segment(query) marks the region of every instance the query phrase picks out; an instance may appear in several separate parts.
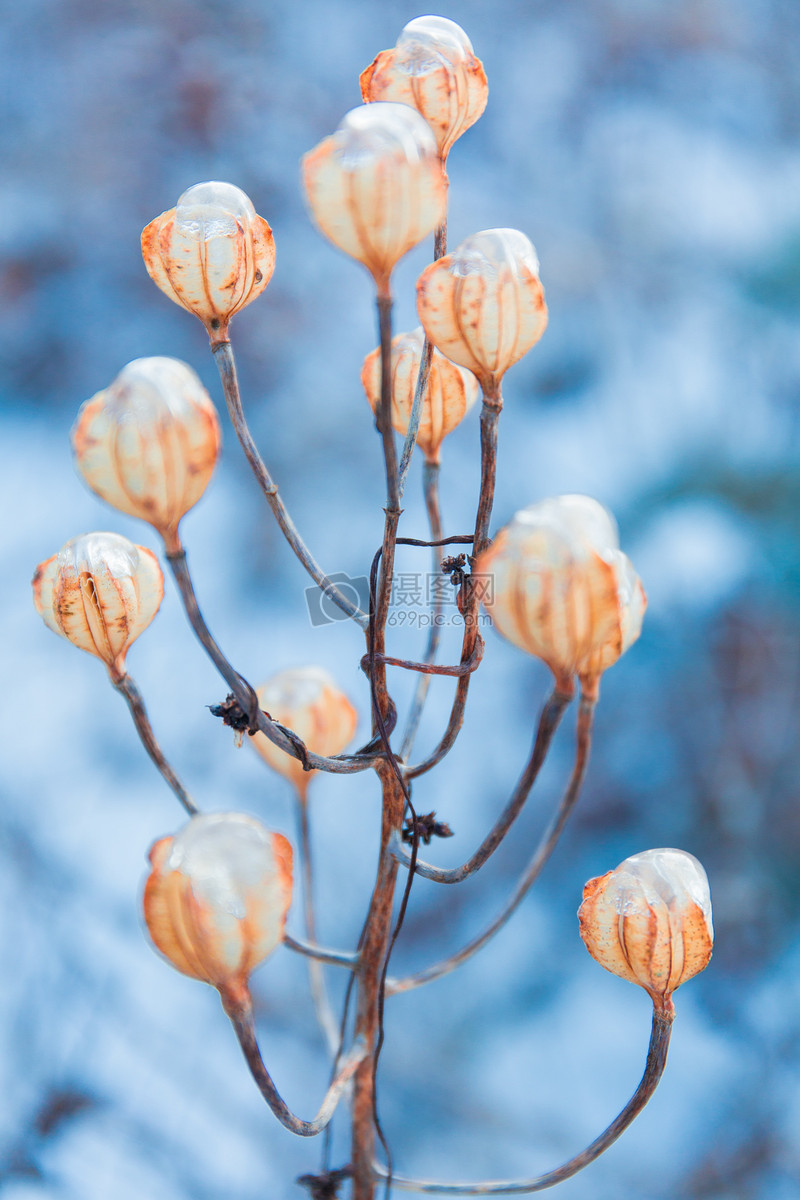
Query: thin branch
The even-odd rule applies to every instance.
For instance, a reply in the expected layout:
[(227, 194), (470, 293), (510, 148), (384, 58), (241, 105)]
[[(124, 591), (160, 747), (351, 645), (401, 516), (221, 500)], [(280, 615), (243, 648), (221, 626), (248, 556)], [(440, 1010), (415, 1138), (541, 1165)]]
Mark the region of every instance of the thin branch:
[[(630, 1125), (643, 1109), (653, 1094), (662, 1076), (666, 1063), (674, 1014), (671, 1000), (666, 1000), (662, 1008), (654, 1007), (650, 1039), (645, 1069), (639, 1085), (631, 1099), (606, 1129), (584, 1150), (554, 1170), (527, 1180), (505, 1181), (489, 1181), (481, 1183), (441, 1183), (405, 1178), (392, 1174), (393, 1186), (400, 1190), (443, 1195), (511, 1195), (526, 1194), (545, 1190), (560, 1183), (581, 1171), (609, 1148)], [(375, 1164), (374, 1169), (375, 1177), (380, 1180), (386, 1178), (386, 1170)]]
[(175, 552), (167, 553), (166, 557), (176, 582), (187, 617), (198, 639), (230, 688), (253, 729), (263, 732), (271, 742), (299, 760), (307, 770), (317, 769), (334, 773), (355, 773), (374, 766), (379, 756), (363, 755), (326, 757), (310, 753), (298, 736), (272, 720), (262, 711), (255, 690), (232, 666), (209, 631), (199, 607), (187, 565), (185, 551), (181, 548)]
[[(411, 660), (399, 659), (384, 655), (374, 655), (372, 661), (419, 673), (427, 677), (434, 675), (450, 677), (459, 677), (470, 674), (475, 671), (482, 661), (485, 643), (479, 636), (471, 658), (467, 662), (456, 665), (436, 665), (426, 662), (416, 662)], [(370, 655), (365, 655), (362, 659), (362, 669), (370, 662)], [(403, 755), (397, 756), (402, 759)]]
[[(542, 766), (563, 713), (572, 698), (572, 693), (565, 693), (555, 689), (542, 710), (530, 758), (509, 802), (493, 827), (474, 854), (461, 866), (447, 869), (434, 866), (418, 859), (416, 865), (416, 872), (426, 878), (440, 883), (453, 884), (460, 882), (479, 870), (499, 846), (522, 810)], [(410, 855), (397, 838), (392, 850), (402, 864), (408, 866), (410, 862)]]
[(292, 520), (284, 504), (277, 487), (259, 453), (245, 419), (240, 394), (233, 350), (230, 341), (217, 344), (213, 351), (219, 372), (230, 417), (238, 438), (257, 481), (288, 543), (303, 566), (321, 590), (348, 616), (363, 628), (367, 626), (367, 615), (337, 588), (312, 556)]
[(415, 387), (415, 391), (400, 460), (398, 484), (399, 497), (402, 498), (406, 483), (412, 455), (416, 444), (422, 413), (424, 399), (427, 389), (434, 347), (425, 335), (424, 339), (419, 368)]
[(367, 1048), (363, 1039), (356, 1039), (329, 1089), (315, 1118), (310, 1121), (302, 1120), (289, 1109), (278, 1092), (264, 1064), (257, 1041), (251, 1002), (247, 1000), (234, 1000), (223, 996), (223, 1006), (233, 1026), (252, 1075), (260, 1091), (273, 1113), (283, 1126), (298, 1136), (308, 1137), (318, 1135), (330, 1121), (347, 1083), (367, 1054)]
[(387, 993), (394, 994), (409, 991), (451, 972), (482, 948), (508, 921), (540, 874), (551, 854), (578, 798), (588, 763), (595, 702), (582, 697), (579, 708), (576, 755), (571, 779), (560, 803), (511, 897), (494, 921), (480, 934), (454, 955), (412, 976), (387, 981)]
[[(296, 804), (298, 823), (298, 838), (303, 884), (303, 906), (306, 935), (312, 943), (316, 943), (316, 929), (313, 890), (313, 868), (307, 798), (297, 793)], [(336, 1055), (339, 1043), (338, 1024), (332, 1012), (327, 993), (322, 965), (314, 956), (309, 956), (308, 970), (311, 995), (318, 1021), (332, 1056)]]
[(114, 674), (110, 674), (112, 685), (125, 697), (138, 734), (147, 752), (164, 779), (186, 811), (190, 816), (197, 815), (198, 809), (166, 759), (153, 732), (142, 697), (133, 679), (127, 674), (118, 677)]
[(359, 962), (359, 954), (355, 952), (342, 951), (323, 947), (305, 940), (293, 937), (285, 933), (283, 940), (285, 946), (290, 949), (307, 957), (329, 964), (343, 967), (353, 971), (357, 970)]
[[(438, 486), (439, 478), (439, 464), (430, 462), (426, 459), (423, 469), (423, 488), (432, 541), (442, 539), (442, 528)], [(419, 726), (430, 684), (430, 679), (424, 676), (418, 682), (408, 719), (399, 757), (405, 761), (409, 758)], [(425, 656), (425, 663), (434, 664), (441, 634), (440, 622), (442, 606), (441, 591), (436, 588), (431, 606), (431, 624)], [(432, 568), (435, 576), (439, 574), (441, 565), (441, 554), (434, 548), (432, 558)]]

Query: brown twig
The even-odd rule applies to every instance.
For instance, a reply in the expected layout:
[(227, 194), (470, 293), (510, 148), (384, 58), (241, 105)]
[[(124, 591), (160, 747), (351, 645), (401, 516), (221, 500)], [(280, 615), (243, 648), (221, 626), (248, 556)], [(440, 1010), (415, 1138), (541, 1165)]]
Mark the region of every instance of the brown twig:
[(127, 674), (119, 676), (110, 671), (111, 683), (124, 696), (132, 716), (138, 734), (147, 752), (164, 779), (186, 811), (190, 816), (197, 815), (198, 809), (166, 759), (153, 732), (142, 697), (133, 679)]

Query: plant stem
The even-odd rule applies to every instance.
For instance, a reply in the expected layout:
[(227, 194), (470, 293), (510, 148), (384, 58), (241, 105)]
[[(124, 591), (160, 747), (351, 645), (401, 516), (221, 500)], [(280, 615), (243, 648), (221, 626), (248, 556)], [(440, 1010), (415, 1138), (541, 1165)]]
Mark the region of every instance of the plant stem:
[(310, 553), (286, 509), (277, 487), (261, 457), (250, 432), (244, 416), (232, 346), (230, 342), (222, 342), (215, 347), (213, 351), (221, 379), (230, 418), (246, 457), (266, 499), (288, 543), (301, 563), (320, 589), (336, 603), (338, 607), (364, 629), (367, 624), (367, 616), (341, 592), (325, 573)]
[[(443, 1195), (514, 1195), (531, 1193), (547, 1189), (560, 1183), (581, 1171), (609, 1148), (623, 1133), (643, 1109), (653, 1094), (662, 1076), (666, 1063), (674, 1014), (672, 1000), (666, 999), (661, 1007), (654, 1006), (650, 1040), (644, 1073), (634, 1095), (610, 1125), (584, 1150), (554, 1170), (530, 1179), (503, 1182), (491, 1181), (480, 1183), (438, 1183), (392, 1176), (394, 1186), (400, 1190)], [(387, 1176), (382, 1168), (375, 1166), (376, 1178), (381, 1179)]]
[[(555, 688), (542, 710), (530, 758), (509, 802), (498, 820), (474, 854), (462, 866), (446, 869), (438, 868), (419, 859), (416, 863), (416, 873), (436, 882), (450, 884), (459, 883), (481, 868), (501, 843), (521, 811), (536, 780), (564, 711), (572, 698), (572, 693), (565, 693)], [(410, 862), (410, 855), (403, 845), (395, 843), (394, 852), (402, 864), (408, 866)]]
[(508, 921), (540, 874), (551, 854), (578, 798), (588, 763), (595, 701), (582, 697), (579, 708), (576, 755), (570, 782), (528, 865), (509, 900), (499, 914), (485, 930), (455, 954), (412, 976), (387, 981), (387, 993), (394, 994), (411, 990), (451, 972), (482, 948)]
[(305, 956), (316, 959), (321, 962), (346, 968), (352, 971), (357, 969), (360, 957), (358, 953), (335, 950), (321, 946), (284, 934), (283, 942), (286, 947)]
[[(423, 484), (425, 501), (432, 541), (439, 540), (443, 537), (438, 487), (439, 479), (439, 464), (430, 462), (426, 459), (423, 469)], [(419, 726), (428, 692), (430, 681), (429, 675), (423, 675), (418, 682), (400, 752), (400, 758), (406, 761), (410, 755)], [(441, 634), (440, 622), (442, 606), (442, 598), (440, 590), (435, 588), (430, 612), (431, 624), (425, 658), (426, 663), (432, 664), (435, 660)], [(434, 548), (432, 554), (432, 571), (435, 576), (440, 574), (441, 551)]]
[(190, 816), (196, 815), (198, 810), (162, 752), (153, 732), (142, 697), (133, 679), (127, 674), (119, 676), (110, 671), (112, 685), (125, 697), (138, 734), (147, 752), (166, 782)]
[[(305, 932), (312, 943), (317, 941), (313, 893), (313, 870), (307, 798), (297, 792), (296, 807), (298, 822), (298, 839), (303, 882), (303, 901)], [(335, 1019), (329, 1003), (322, 966), (319, 960), (309, 955), (308, 968), (310, 989), (317, 1019), (331, 1053), (335, 1056), (339, 1042), (338, 1024)]]

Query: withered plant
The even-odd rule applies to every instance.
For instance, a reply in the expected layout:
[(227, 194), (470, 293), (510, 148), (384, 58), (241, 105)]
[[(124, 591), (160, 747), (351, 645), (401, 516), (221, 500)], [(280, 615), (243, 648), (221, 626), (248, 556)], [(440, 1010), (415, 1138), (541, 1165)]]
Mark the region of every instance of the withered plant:
[[(590, 953), (607, 969), (645, 988), (653, 1002), (652, 1033), (643, 1077), (632, 1098), (606, 1130), (568, 1161), (533, 1179), (463, 1183), (414, 1180), (396, 1171), (378, 1116), (376, 1090), (385, 1005), (393, 996), (441, 978), (477, 952), (509, 919), (542, 871), (578, 798), (587, 765), (600, 677), (638, 637), (646, 602), (641, 582), (618, 544), (615, 520), (596, 500), (574, 494), (532, 502), (492, 539), (492, 514), (503, 377), (546, 331), (547, 313), (536, 253), (525, 233), (510, 229), (482, 230), (447, 253), (447, 157), (456, 139), (481, 116), (488, 92), (484, 70), (462, 29), (442, 17), (421, 17), (405, 27), (394, 49), (382, 52), (360, 77), (364, 102), (303, 160), (303, 181), (312, 217), (325, 236), (368, 269), (375, 284), (379, 347), (365, 359), (361, 380), (375, 415), (385, 469), (384, 535), (368, 569), (369, 591), (363, 604), (320, 567), (295, 526), (245, 421), (230, 333), (231, 318), (268, 286), (274, 263), (273, 232), (242, 191), (226, 182), (198, 183), (144, 230), (142, 244), (146, 268), (163, 293), (204, 322), (231, 422), (273, 516), (327, 604), (334, 603), (364, 634), (365, 703), (371, 712), (371, 737), (358, 751), (343, 753), (355, 733), (356, 712), (332, 679), (317, 667), (286, 671), (258, 689), (228, 659), (203, 620), (181, 538), (180, 521), (206, 488), (217, 458), (220, 428), (213, 403), (189, 366), (167, 357), (135, 360), (81, 409), (72, 436), (77, 465), (92, 490), (115, 507), (155, 527), (191, 626), (230, 690), (213, 711), (291, 781), (296, 793), (306, 938), (291, 938), (283, 927), (292, 896), (293, 852), (287, 840), (244, 813), (201, 813), (160, 750), (125, 654), (159, 609), (164, 583), (155, 555), (115, 534), (94, 533), (75, 538), (38, 568), (34, 582), (36, 606), (50, 628), (105, 661), (113, 686), (125, 697), (144, 747), (190, 817), (183, 829), (154, 843), (144, 898), (145, 917), (154, 945), (177, 969), (218, 989), (254, 1080), (277, 1119), (294, 1134), (311, 1137), (325, 1129), (341, 1101), (349, 1107), (352, 1133), (350, 1161), (300, 1178), (312, 1196), (372, 1200), (377, 1190), (470, 1195), (522, 1194), (546, 1189), (585, 1168), (623, 1132), (651, 1096), (665, 1066), (676, 987), (707, 965), (712, 937), (708, 883), (698, 860), (680, 850), (656, 849), (636, 855), (585, 888), (579, 927)], [(411, 783), (437, 767), (456, 746), (472, 681), (485, 652), (478, 619), (481, 605), (500, 634), (550, 667), (555, 686), (543, 705), (531, 752), (512, 795), (477, 849), (457, 868), (442, 869), (420, 858), (420, 845), (451, 834), (447, 825), (414, 809)], [(579, 692), (574, 766), (551, 820), (500, 913), (480, 935), (439, 963), (403, 979), (388, 974), (415, 875), (453, 885), (476, 873), (501, 844), (526, 804), (565, 711)], [(376, 774), (383, 808), (376, 879), (357, 946), (329, 950), (316, 942), (306, 785), (316, 771)], [(331, 1084), (315, 1118), (303, 1120), (285, 1105), (260, 1055), (249, 989), (249, 974), (281, 943), (309, 958), (311, 994), (332, 1054)], [(434, 595), (428, 644), (418, 662), (393, 656), (386, 637), (397, 545), (420, 547), (455, 585), (462, 632), (459, 662), (438, 664), (441, 594)], [(446, 535), (440, 524), (439, 487), (440, 444), (480, 397), (480, 474), (474, 527)], [(421, 328), (392, 338), (392, 273), (400, 257), (432, 233), (435, 257), (416, 284)], [(451, 714), (428, 758), (415, 762), (412, 750), (433, 675), (455, 680)], [(399, 536), (403, 493), (415, 444), (421, 452), (430, 538)], [(395, 669), (419, 676), (411, 708), (401, 722), (389, 682)], [(324, 984), (328, 964), (350, 972), (343, 1012), (333, 1013)]]

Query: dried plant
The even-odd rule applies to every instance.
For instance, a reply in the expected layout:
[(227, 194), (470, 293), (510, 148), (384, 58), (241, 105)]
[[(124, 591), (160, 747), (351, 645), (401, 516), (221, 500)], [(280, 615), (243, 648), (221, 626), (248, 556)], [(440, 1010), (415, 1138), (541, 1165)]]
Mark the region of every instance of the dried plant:
[[(303, 160), (303, 180), (312, 217), (324, 235), (371, 272), (376, 292), (379, 347), (366, 358), (361, 378), (376, 421), (385, 468), (384, 535), (369, 572), (369, 601), (360, 605), (318, 565), (295, 526), (245, 422), (229, 328), (232, 317), (265, 289), (274, 268), (273, 232), (239, 188), (219, 182), (197, 184), (143, 231), (146, 269), (168, 297), (201, 319), (209, 336), (231, 420), (247, 460), (284, 535), (324, 597), (364, 632), (371, 738), (356, 752), (344, 752), (355, 731), (355, 709), (331, 678), (316, 668), (285, 672), (256, 689), (228, 660), (206, 625), (198, 603), (179, 530), (181, 518), (202, 495), (218, 457), (219, 427), (213, 404), (190, 368), (169, 358), (139, 359), (83, 406), (72, 435), (76, 462), (88, 485), (116, 509), (149, 521), (160, 535), (188, 620), (230, 691), (212, 711), (291, 782), (296, 792), (306, 940), (293, 939), (283, 929), (292, 894), (292, 848), (247, 813), (200, 813), (157, 744), (139, 691), (126, 671), (125, 651), (156, 615), (164, 586), (154, 555), (111, 533), (74, 539), (36, 570), (35, 604), (49, 627), (102, 659), (128, 703), (145, 748), (191, 818), (182, 830), (153, 844), (144, 915), (154, 944), (177, 970), (217, 987), (256, 1083), (279, 1122), (302, 1137), (323, 1131), (341, 1100), (349, 1105), (352, 1134), (350, 1162), (300, 1178), (312, 1196), (372, 1200), (377, 1190), (464, 1195), (522, 1194), (546, 1189), (585, 1168), (619, 1136), (651, 1096), (665, 1066), (676, 988), (707, 964), (713, 942), (708, 883), (693, 856), (671, 849), (645, 851), (586, 887), (579, 920), (586, 946), (604, 967), (645, 988), (654, 1002), (652, 1033), (642, 1082), (622, 1112), (591, 1144), (554, 1170), (531, 1179), (459, 1183), (409, 1179), (396, 1172), (379, 1120), (376, 1092), (385, 1002), (455, 969), (483, 946), (511, 916), (543, 869), (575, 804), (586, 772), (601, 676), (638, 637), (646, 604), (641, 581), (618, 545), (616, 524), (605, 508), (586, 496), (564, 496), (531, 503), (492, 539), (490, 535), (504, 375), (546, 332), (547, 311), (536, 252), (525, 234), (508, 228), (481, 231), (446, 253), (447, 154), (486, 107), (487, 79), (464, 31), (443, 17), (415, 19), (360, 77), (365, 102)], [(478, 622), (481, 603), (501, 635), (550, 666), (555, 684), (541, 711), (531, 755), (505, 808), (474, 853), (459, 867), (442, 869), (419, 858), (419, 843), (452, 835), (449, 826), (413, 809), (410, 783), (438, 766), (457, 744), (472, 679), (485, 653)], [(387, 972), (415, 876), (454, 885), (479, 871), (507, 835), (531, 793), (564, 712), (574, 696), (580, 686), (574, 766), (561, 800), (502, 911), (481, 934), (448, 958), (404, 979)], [(316, 772), (376, 772), (383, 801), (376, 879), (357, 947), (331, 950), (316, 943), (307, 789)], [(293, 1114), (278, 1093), (259, 1050), (248, 983), (250, 972), (281, 943), (308, 957), (313, 1000), (332, 1053), (331, 1085), (314, 1119)], [(396, 549), (400, 544), (433, 549), (435, 568), (451, 575), (463, 629), (459, 662), (439, 665), (436, 621), (420, 662), (391, 656), (386, 640)], [(438, 494), (441, 444), (481, 393), (481, 472), (474, 524), (465, 534), (443, 535)], [(417, 282), (420, 329), (392, 337), (392, 273), (400, 257), (433, 232), (435, 257)], [(451, 713), (435, 748), (424, 760), (413, 762), (412, 749), (433, 674), (456, 680)], [(398, 536), (408, 465), (417, 441), (425, 457), (423, 475), (430, 539)], [(389, 686), (391, 669), (414, 672), (419, 683), (403, 728)], [(350, 972), (344, 1013), (332, 1013), (322, 969), (329, 963)]]

